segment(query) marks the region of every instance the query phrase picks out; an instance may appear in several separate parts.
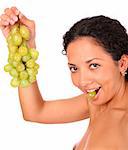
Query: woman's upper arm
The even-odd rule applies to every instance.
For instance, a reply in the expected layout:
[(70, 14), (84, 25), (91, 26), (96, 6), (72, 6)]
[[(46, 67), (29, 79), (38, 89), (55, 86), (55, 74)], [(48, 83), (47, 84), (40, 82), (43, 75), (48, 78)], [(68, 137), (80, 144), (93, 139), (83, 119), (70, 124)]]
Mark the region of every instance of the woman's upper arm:
[(81, 95), (67, 99), (55, 100), (45, 101), (43, 106), (37, 118), (37, 122), (46, 123), (64, 123), (77, 121), (82, 120), (89, 117), (89, 112), (87, 100), (85, 94), (83, 94)]

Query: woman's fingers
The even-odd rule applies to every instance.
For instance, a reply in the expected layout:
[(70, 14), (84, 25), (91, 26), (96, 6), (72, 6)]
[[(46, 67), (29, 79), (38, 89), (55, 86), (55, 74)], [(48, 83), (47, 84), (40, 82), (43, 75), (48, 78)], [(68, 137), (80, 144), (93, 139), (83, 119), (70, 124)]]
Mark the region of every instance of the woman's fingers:
[(5, 20), (1, 20), (0, 23), (1, 21), (0, 25), (2, 26), (6, 26), (9, 25), (9, 22)]
[(10, 20), (10, 18), (5, 14), (3, 14), (0, 16), (1, 20), (9, 22)]
[(15, 14), (17, 17), (19, 15), (20, 11), (15, 7), (11, 7), (11, 9)]
[(12, 7), (10, 8), (6, 8), (4, 11), (4, 15), (3, 13), (0, 17), (0, 29), (2, 30), (3, 34), (5, 37), (6, 39), (10, 31), (11, 27), (11, 25), (13, 25), (17, 22), (19, 18), (18, 19), (19, 15), (19, 11), (16, 7)]
[(21, 13), (19, 13), (19, 16), (20, 22), (27, 26), (31, 28), (31, 27), (33, 24), (34, 23)]
[(19, 19), (21, 23), (29, 27), (29, 28), (33, 28), (34, 26), (34, 22), (33, 21), (29, 19), (25, 16), (15, 7), (10, 7), (12, 8), (7, 8), (3, 11), (6, 13), (1, 16), (1, 17), (3, 25), (6, 25), (4, 26), (8, 25), (8, 21), (10, 25), (14, 25), (18, 20)]
[(4, 11), (6, 16), (8, 16), (9, 20), (9, 22), (11, 25), (16, 24), (14, 23), (18, 21), (18, 16), (16, 16), (16, 15), (13, 11), (12, 9), (6, 8), (8, 9), (4, 9), (6, 10)]
[(0, 28), (5, 38), (7, 38), (10, 31), (10, 26), (5, 26), (1, 25), (1, 21), (0, 24)]
[(4, 11), (4, 15), (3, 13), (0, 17), (0, 29), (2, 29), (2, 33), (3, 32), (5, 36), (7, 36), (9, 31), (10, 31), (11, 26), (14, 25), (18, 20), (21, 24), (25, 24), (23, 25), (27, 26), (31, 33), (31, 39), (33, 39), (34, 41), (35, 37), (35, 23), (34, 21), (29, 19), (25, 16), (15, 7), (10, 7), (12, 8), (6, 8)]

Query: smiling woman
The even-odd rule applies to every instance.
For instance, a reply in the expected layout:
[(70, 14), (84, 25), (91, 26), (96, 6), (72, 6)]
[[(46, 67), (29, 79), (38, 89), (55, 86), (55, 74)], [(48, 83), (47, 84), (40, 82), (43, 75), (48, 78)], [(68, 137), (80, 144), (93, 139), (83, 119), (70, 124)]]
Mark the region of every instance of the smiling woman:
[[(78, 144), (73, 148), (76, 150), (114, 150), (118, 149), (123, 150), (127, 150), (128, 146), (128, 99), (127, 101), (128, 93), (128, 36), (124, 27), (116, 20), (103, 16), (94, 16), (96, 17), (87, 18), (83, 19), (76, 23), (71, 28), (64, 36), (64, 51), (63, 51), (66, 55), (68, 60), (68, 64), (71, 74), (73, 84), (81, 90), (83, 94), (70, 98), (66, 99), (54, 100), (44, 100), (39, 90), (37, 81), (36, 81), (28, 87), (18, 87), (19, 97), (23, 115), (23, 118), (27, 121), (42, 123), (52, 123), (50, 124), (72, 122), (85, 119), (90, 118), (89, 126), (86, 133)], [(6, 9), (0, 17), (0, 26), (4, 36), (7, 37), (10, 30), (10, 26), (15, 24), (17, 21), (22, 24), (28, 27), (30, 31), (30, 39), (27, 43), (28, 46), (36, 48), (35, 37), (35, 22), (31, 20), (26, 17), (15, 7), (11, 7)]]
[[(69, 68), (71, 72), (72, 81), (74, 85), (84, 92), (87, 96), (89, 109), (90, 119), (90, 123), (88, 129), (88, 131), (77, 146), (76, 146), (75, 150), (83, 150), (90, 149), (88, 150), (96, 149), (100, 149), (105, 150), (110, 149), (114, 150), (116, 148), (126, 150), (128, 146), (127, 144), (128, 140), (128, 131), (127, 133), (128, 123), (127, 125), (128, 119), (127, 115), (128, 109), (128, 103), (127, 99), (128, 95), (128, 42), (128, 36), (124, 27), (116, 20), (103, 16), (94, 16), (96, 17), (87, 18), (83, 19), (76, 23), (71, 28), (64, 36), (64, 49), (66, 56), (67, 54)], [(91, 95), (92, 91), (95, 93)]]
[[(122, 79), (120, 75), (122, 75), (120, 73), (122, 68), (122, 64), (118, 64), (114, 61), (109, 53), (106, 53), (103, 47), (97, 44), (95, 44), (94, 39), (89, 37), (84, 37), (77, 39), (69, 44), (67, 48), (67, 53), (68, 61), (73, 64), (72, 68), (70, 64), (71, 74), (72, 80), (75, 86), (76, 86), (84, 92), (88, 93), (89, 92), (95, 91), (98, 89), (100, 89), (95, 97), (99, 96), (99, 91), (101, 95), (99, 99), (93, 99), (93, 103), (97, 103), (100, 104), (105, 103), (110, 100), (113, 95), (118, 93), (118, 86), (114, 86), (119, 84), (121, 84), (123, 80)], [(107, 94), (105, 98), (105, 95), (100, 91), (102, 91)], [(73, 69), (73, 65), (74, 66), (76, 67)], [(106, 93), (110, 93), (109, 95)], [(72, 70), (76, 70), (74, 71), (72, 71)]]

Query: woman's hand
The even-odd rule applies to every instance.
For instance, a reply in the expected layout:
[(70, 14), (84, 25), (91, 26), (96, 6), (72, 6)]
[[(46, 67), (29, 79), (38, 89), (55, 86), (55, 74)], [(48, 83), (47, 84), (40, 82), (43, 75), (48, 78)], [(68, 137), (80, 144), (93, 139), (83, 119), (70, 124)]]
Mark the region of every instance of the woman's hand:
[(25, 25), (26, 26), (27, 26), (30, 31), (30, 38), (28, 42), (28, 46), (31, 47), (35, 47), (35, 23), (34, 21), (29, 19), (22, 14), (16, 7), (10, 7), (12, 8), (7, 8), (5, 9), (3, 14), (0, 17), (0, 27), (5, 38), (7, 38), (8, 35), (10, 31), (12, 24), (13, 26), (16, 22), (20, 22), (20, 23)]

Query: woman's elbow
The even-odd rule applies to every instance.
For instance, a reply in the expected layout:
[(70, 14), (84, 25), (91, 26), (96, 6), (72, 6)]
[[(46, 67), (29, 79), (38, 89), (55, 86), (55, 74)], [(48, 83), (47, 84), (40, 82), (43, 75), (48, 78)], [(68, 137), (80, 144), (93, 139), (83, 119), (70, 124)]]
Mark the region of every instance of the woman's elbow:
[(24, 115), (23, 113), (23, 119), (28, 122), (38, 122), (37, 116), (33, 115)]

